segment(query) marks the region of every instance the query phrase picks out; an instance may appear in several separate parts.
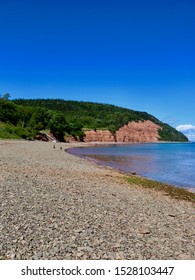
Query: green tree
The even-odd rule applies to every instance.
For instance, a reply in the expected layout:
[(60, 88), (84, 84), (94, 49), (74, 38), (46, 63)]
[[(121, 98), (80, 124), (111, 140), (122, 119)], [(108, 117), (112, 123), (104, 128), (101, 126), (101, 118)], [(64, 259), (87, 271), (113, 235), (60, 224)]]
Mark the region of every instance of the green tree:
[(31, 127), (38, 131), (42, 130), (46, 128), (49, 122), (49, 114), (47, 110), (43, 108), (42, 109), (38, 109), (33, 113), (29, 123), (30, 127)]
[(83, 141), (84, 135), (85, 135), (82, 129), (83, 127), (83, 125), (79, 120), (73, 123), (70, 123), (69, 128), (69, 129), (68, 133), (72, 135), (72, 136), (76, 138), (79, 137), (79, 140), (82, 141)]
[(54, 136), (59, 140), (59, 141), (64, 142), (64, 135), (66, 130), (67, 132), (69, 128), (66, 120), (64, 115), (61, 113), (54, 113), (54, 114), (51, 119), (49, 123), (49, 127)]
[(0, 100), (0, 121), (13, 124), (16, 125), (18, 118), (17, 107), (13, 102), (5, 100), (6, 99), (2, 98)]
[(1, 97), (5, 100), (9, 100), (10, 96), (11, 97), (9, 93), (6, 93)]

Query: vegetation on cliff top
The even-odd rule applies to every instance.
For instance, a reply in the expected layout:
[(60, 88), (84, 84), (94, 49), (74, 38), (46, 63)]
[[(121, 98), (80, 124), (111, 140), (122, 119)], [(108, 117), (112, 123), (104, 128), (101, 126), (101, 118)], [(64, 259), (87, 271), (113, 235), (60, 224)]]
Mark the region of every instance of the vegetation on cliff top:
[[(113, 133), (121, 127), (131, 121), (140, 121), (149, 120), (157, 124), (163, 128), (159, 131), (160, 141), (189, 141), (184, 135), (168, 125), (159, 121), (157, 118), (145, 112), (140, 112), (112, 105), (95, 103), (89, 102), (69, 101), (58, 99), (19, 99), (10, 101), (0, 97), (0, 122), (4, 123), (4, 132), (13, 130), (13, 133), (24, 138), (33, 138), (37, 131), (48, 129), (50, 129), (59, 140), (63, 140), (64, 134), (79, 137), (81, 141), (84, 136), (84, 129), (108, 129)], [(2, 137), (3, 131), (0, 126), (0, 137)]]

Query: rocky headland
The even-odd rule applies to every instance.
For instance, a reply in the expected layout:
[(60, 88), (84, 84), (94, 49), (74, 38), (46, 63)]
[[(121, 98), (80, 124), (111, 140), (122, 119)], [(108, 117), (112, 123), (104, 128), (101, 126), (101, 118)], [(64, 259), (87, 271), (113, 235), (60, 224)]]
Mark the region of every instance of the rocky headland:
[(91, 130), (85, 131), (85, 135), (84, 140), (86, 142), (131, 142), (135, 143), (140, 142), (158, 142), (160, 137), (159, 134), (159, 129), (163, 129), (158, 125), (149, 120), (145, 121), (141, 121), (137, 122), (133, 121), (128, 123), (128, 124), (123, 126), (118, 130), (114, 133), (110, 133), (112, 132), (108, 130)]

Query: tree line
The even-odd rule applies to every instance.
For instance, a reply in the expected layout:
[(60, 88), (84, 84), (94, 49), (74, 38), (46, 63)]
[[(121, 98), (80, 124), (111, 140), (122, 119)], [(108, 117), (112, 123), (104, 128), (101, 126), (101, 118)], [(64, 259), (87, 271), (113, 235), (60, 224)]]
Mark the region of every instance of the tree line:
[(29, 106), (25, 106), (16, 104), (12, 101), (2, 98), (0, 98), (0, 123), (1, 121), (0, 130), (0, 137), (5, 138), (1, 135), (5, 135), (11, 134), (15, 138), (34, 139), (38, 131), (43, 131), (47, 130), (51, 131), (56, 138), (60, 141), (64, 141), (64, 135), (71, 135), (76, 138), (77, 136), (81, 142), (84, 136), (83, 127), (80, 123), (76, 121), (73, 123), (68, 123), (63, 113), (59, 111), (55, 110), (50, 110), (43, 107)]
[(7, 129), (13, 129), (13, 133), (23, 138), (34, 138), (38, 131), (46, 130), (50, 130), (59, 141), (64, 141), (64, 135), (71, 135), (76, 138), (83, 140), (85, 129), (107, 129), (114, 133), (121, 127), (131, 121), (139, 121), (150, 120), (159, 125), (163, 128), (159, 133), (161, 141), (187, 141), (187, 139), (184, 135), (168, 125), (161, 122), (153, 116), (145, 112), (140, 112), (108, 104), (104, 104), (88, 102), (54, 99), (18, 99), (10, 101), (8, 98), (0, 98), (0, 121), (7, 125)]

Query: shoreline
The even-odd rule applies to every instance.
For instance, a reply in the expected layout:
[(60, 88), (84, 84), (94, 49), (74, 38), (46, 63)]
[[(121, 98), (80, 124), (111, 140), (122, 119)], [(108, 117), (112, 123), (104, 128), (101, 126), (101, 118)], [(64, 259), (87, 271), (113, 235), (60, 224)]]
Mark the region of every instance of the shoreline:
[[(163, 184), (165, 187), (169, 187), (179, 189), (184, 191), (184, 194), (186, 190), (187, 191), (193, 194), (194, 194), (194, 198), (193, 201), (195, 202), (195, 188), (191, 187), (187, 187), (177, 186), (170, 183), (167, 183), (162, 181), (158, 181), (148, 177), (141, 175), (137, 173), (133, 174), (135, 172), (126, 172), (120, 169), (113, 166), (108, 165), (106, 161), (105, 163), (99, 161), (95, 156), (91, 156), (91, 157), (86, 155), (82, 155), (75, 153), (71, 153), (71, 149), (78, 148), (96, 147), (105, 146), (105, 147), (108, 146), (112, 145), (112, 142), (107, 145), (106, 141), (105, 143), (100, 142), (100, 144), (98, 143), (95, 145), (89, 145), (67, 148), (66, 151), (67, 153), (71, 154), (80, 158), (86, 159), (86, 160), (94, 162), (98, 165), (107, 167), (108, 168), (115, 170), (127, 176), (135, 175), (133, 176), (145, 180), (146, 183), (151, 181), (158, 184), (161, 184), (163, 189)], [(129, 143), (132, 144), (143, 144), (141, 143)], [(117, 145), (123, 145), (123, 143), (119, 143), (121, 144), (114, 144)], [(129, 145), (128, 143), (124, 143), (124, 145)], [(145, 143), (148, 144), (152, 144), (150, 143)], [(168, 143), (170, 142), (165, 142)]]
[(54, 143), (19, 141), (9, 141), (0, 142), (0, 189), (1, 234), (0, 239), (0, 259), (111, 259), (182, 259), (195, 260), (195, 240), (194, 235), (195, 211), (193, 203), (171, 198), (165, 194), (151, 189), (145, 189), (132, 182), (128, 182), (123, 174), (115, 170), (105, 167), (70, 154), (63, 151), (69, 148), (77, 146), (81, 144), (55, 143), (55, 150), (53, 146)]

